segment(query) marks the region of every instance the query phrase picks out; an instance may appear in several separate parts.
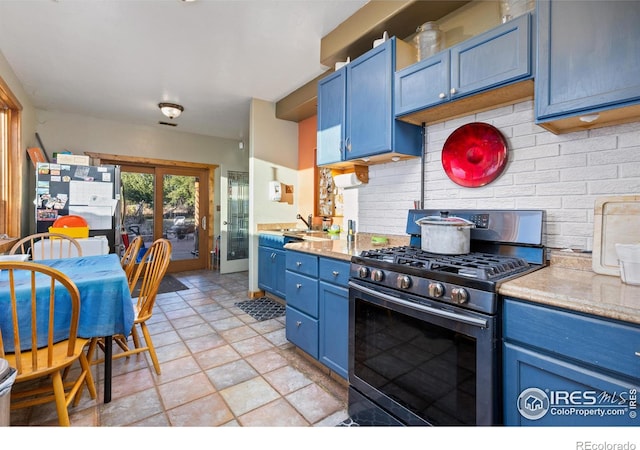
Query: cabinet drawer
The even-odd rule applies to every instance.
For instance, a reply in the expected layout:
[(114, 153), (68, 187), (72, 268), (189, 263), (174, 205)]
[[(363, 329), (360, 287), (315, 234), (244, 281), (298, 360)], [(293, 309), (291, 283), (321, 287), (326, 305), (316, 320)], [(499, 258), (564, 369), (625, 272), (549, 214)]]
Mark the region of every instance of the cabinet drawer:
[(286, 311), (286, 338), (291, 342), (315, 358), (318, 359), (318, 321), (312, 318), (292, 307), (287, 304)]
[(506, 341), (515, 341), (597, 367), (602, 370), (620, 373), (638, 380), (640, 376), (640, 357), (635, 354), (640, 351), (640, 327), (557, 309), (507, 299), (504, 303), (504, 336)]
[(287, 304), (308, 314), (316, 318), (318, 317), (318, 280), (310, 278), (304, 275), (287, 271), (286, 276), (286, 298)]
[(292, 251), (287, 251), (286, 260), (286, 269), (314, 277), (318, 277), (318, 256)]
[(319, 275), (320, 279), (340, 286), (346, 287), (348, 282), (349, 276), (350, 263), (348, 262), (327, 258), (319, 258)]

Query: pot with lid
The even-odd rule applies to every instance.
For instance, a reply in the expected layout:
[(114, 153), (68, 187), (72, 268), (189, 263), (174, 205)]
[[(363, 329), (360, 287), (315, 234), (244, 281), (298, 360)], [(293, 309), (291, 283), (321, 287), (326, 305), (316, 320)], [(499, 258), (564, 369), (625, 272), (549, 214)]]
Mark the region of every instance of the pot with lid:
[(463, 218), (452, 216), (446, 211), (442, 211), (439, 216), (428, 216), (417, 220), (416, 222), (421, 228), (421, 249), (427, 252), (440, 254), (455, 255), (466, 254), (470, 252), (470, 229), (475, 227), (474, 223)]

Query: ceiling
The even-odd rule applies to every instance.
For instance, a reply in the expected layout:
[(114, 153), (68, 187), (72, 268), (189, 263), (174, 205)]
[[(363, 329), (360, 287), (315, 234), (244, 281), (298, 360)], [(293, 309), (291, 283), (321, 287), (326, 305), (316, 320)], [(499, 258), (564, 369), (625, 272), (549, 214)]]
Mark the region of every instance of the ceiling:
[[(0, 0), (0, 48), (36, 108), (49, 111), (71, 113), (98, 118), (233, 139), (248, 138), (250, 100), (254, 98), (276, 102), (327, 70), (320, 62), (320, 42), (323, 37), (365, 4), (368, 0), (200, 0), (188, 2), (181, 0)], [(174, 102), (184, 106), (184, 113), (173, 121), (164, 117), (157, 106), (159, 102)], [(159, 125), (159, 121), (178, 123), (176, 128)]]

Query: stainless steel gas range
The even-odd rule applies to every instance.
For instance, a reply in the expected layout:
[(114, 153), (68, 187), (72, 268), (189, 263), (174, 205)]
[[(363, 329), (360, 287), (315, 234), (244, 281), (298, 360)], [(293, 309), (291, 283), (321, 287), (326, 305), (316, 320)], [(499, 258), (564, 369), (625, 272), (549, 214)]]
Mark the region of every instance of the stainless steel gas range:
[(500, 349), (501, 345), (499, 283), (544, 267), (545, 255), (542, 243), (543, 210), (450, 210), (449, 215), (472, 221), (470, 253), (459, 255), (442, 255), (421, 251), (421, 228), (415, 221), (423, 217), (440, 215), (440, 210), (409, 210), (406, 230), (410, 237), (410, 246), (383, 248), (365, 251), (351, 259), (349, 289), (349, 412), (351, 419), (361, 425), (495, 425), (501, 423)]

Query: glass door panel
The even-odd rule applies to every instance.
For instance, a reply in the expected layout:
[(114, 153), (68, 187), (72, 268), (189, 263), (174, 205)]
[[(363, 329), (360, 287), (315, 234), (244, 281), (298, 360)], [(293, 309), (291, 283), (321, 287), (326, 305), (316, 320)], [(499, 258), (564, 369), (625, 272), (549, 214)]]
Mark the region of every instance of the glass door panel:
[(227, 254), (226, 258), (228, 261), (248, 258), (248, 223), (249, 219), (248, 198), (248, 192), (249, 184), (248, 173), (229, 171), (228, 182), (228, 188), (229, 192), (227, 214)]
[(172, 256), (169, 271), (192, 270), (206, 268), (208, 260), (207, 256), (208, 208), (207, 177), (205, 171), (195, 169), (162, 167), (156, 169), (158, 180), (162, 180), (161, 193), (161, 198), (157, 195), (157, 202), (162, 204), (161, 211), (157, 211), (156, 224), (157, 228), (162, 230), (162, 237), (169, 239), (172, 244)]
[(154, 209), (155, 187), (155, 176), (152, 169), (133, 167), (126, 168), (122, 166), (121, 171), (121, 198), (124, 200), (121, 202), (122, 232), (122, 240), (123, 246), (122, 251), (138, 235), (142, 236), (145, 247), (147, 247), (154, 241)]
[(170, 240), (172, 244), (172, 261), (191, 259), (199, 256), (198, 233), (199, 214), (198, 195), (199, 178), (194, 176), (174, 175), (164, 174), (163, 179), (163, 236)]
[[(248, 270), (249, 232), (249, 174), (246, 172), (228, 171), (226, 178), (227, 189), (222, 191), (221, 201), (222, 209), (221, 213), (222, 221), (220, 245), (220, 273), (227, 273), (243, 271)], [(225, 182), (224, 177), (220, 184)]]

